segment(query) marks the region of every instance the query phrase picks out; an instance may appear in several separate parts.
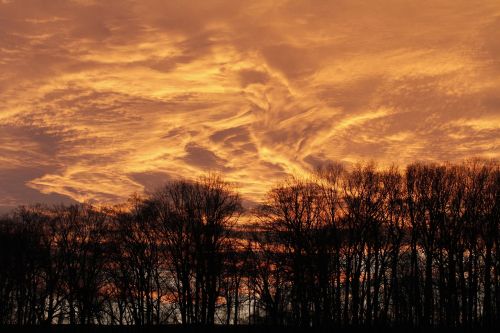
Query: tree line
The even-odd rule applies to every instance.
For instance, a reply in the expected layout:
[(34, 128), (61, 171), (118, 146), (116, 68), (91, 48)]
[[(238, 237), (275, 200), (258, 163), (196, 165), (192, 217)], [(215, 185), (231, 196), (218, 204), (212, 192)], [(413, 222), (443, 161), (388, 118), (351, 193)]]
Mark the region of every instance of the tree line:
[(0, 324), (34, 325), (49, 324), (154, 325), (173, 323), (202, 325), (233, 324), (321, 327), (401, 326), (418, 327), (493, 327), (500, 319), (500, 165), (493, 161), (473, 160), (458, 164), (411, 164), (402, 171), (394, 167), (380, 169), (370, 163), (348, 167), (337, 164), (324, 165), (311, 176), (290, 178), (271, 189), (263, 203), (251, 209), (243, 209), (240, 196), (234, 187), (215, 174), (192, 181), (174, 181), (143, 197), (134, 196), (126, 204), (110, 207), (96, 207), (89, 204), (20, 207), (0, 220)]

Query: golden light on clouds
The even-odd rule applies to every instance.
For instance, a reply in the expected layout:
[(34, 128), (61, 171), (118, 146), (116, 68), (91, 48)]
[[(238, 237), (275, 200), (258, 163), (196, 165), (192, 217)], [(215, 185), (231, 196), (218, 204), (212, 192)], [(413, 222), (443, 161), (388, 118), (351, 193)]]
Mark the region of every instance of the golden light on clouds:
[(0, 207), (36, 201), (91, 200), (107, 203), (121, 201), (134, 192), (142, 192), (175, 177), (191, 177), (214, 170), (237, 184), (247, 200), (258, 201), (273, 183), (294, 172), (305, 172), (329, 160), (349, 162), (368, 160), (402, 165), (417, 160), (457, 160), (473, 156), (498, 158), (500, 154), (500, 5), (499, 1), (350, 1), (344, 0), (290, 1), (164, 1), (156, 0), (66, 1), (2, 0), (0, 6)]

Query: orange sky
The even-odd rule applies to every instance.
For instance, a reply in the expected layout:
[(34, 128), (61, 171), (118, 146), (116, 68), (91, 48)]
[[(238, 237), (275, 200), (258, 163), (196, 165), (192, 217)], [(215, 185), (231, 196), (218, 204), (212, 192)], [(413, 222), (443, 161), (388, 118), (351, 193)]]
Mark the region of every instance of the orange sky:
[(0, 0), (0, 208), (25, 203), (93, 200), (104, 203), (120, 202), (133, 192), (141, 192), (172, 178), (196, 176), (207, 171), (217, 171), (236, 184), (247, 199), (258, 201), (274, 182), (291, 173), (305, 171), (329, 159), (347, 162), (372, 159), (384, 163), (404, 164), (417, 160), (455, 161), (472, 156), (496, 158), (500, 155), (500, 2), (496, 0), (466, 1), (385, 0), (233, 1), (88, 0), (61, 1)]

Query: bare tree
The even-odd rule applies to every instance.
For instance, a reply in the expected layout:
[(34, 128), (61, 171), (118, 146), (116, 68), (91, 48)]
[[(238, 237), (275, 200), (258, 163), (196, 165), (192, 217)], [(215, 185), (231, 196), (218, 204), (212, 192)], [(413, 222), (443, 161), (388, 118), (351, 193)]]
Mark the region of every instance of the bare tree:
[(153, 207), (161, 228), (162, 239), (165, 243), (165, 253), (175, 288), (174, 299), (179, 308), (182, 323), (189, 324), (197, 323), (206, 324), (214, 324), (217, 299), (220, 295), (221, 290), (220, 277), (224, 270), (225, 258), (232, 250), (229, 246), (229, 236), (231, 227), (236, 221), (241, 211), (240, 199), (229, 184), (225, 182), (217, 175), (211, 175), (203, 178), (196, 182), (181, 181), (168, 184), (154, 194), (150, 200)]

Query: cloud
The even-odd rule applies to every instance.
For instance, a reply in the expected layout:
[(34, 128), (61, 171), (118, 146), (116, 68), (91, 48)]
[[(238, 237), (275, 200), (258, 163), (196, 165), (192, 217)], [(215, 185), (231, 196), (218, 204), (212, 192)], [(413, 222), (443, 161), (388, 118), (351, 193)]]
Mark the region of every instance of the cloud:
[(269, 77), (267, 73), (261, 71), (250, 69), (244, 69), (239, 72), (239, 74), (240, 82), (242, 87), (246, 87), (251, 84), (264, 84), (268, 82), (269, 81)]
[(210, 135), (210, 139), (215, 142), (218, 143), (224, 142), (224, 144), (229, 145), (240, 143), (246, 143), (250, 141), (250, 133), (248, 128), (244, 126), (237, 126), (239, 127), (234, 127), (216, 131), (214, 134)]
[(201, 168), (206, 168), (207, 172), (212, 170), (216, 170), (218, 171), (226, 169), (227, 161), (219, 157), (213, 152), (206, 148), (198, 145), (195, 143), (188, 143), (185, 147), (186, 155), (182, 158), (187, 164), (197, 166)]
[(176, 180), (171, 177), (168, 173), (150, 171), (152, 172), (135, 173), (129, 174), (128, 177), (144, 186), (144, 192), (153, 192), (162, 186), (170, 181)]
[(23, 167), (10, 169), (2, 168), (0, 170), (0, 197), (0, 213), (1, 213), (13, 208), (21, 203), (27, 205), (42, 202), (48, 204), (59, 204), (63, 203), (68, 204), (76, 202), (71, 197), (63, 194), (55, 193), (42, 193), (28, 186), (27, 183), (32, 179), (42, 175), (46, 172), (51, 171), (50, 167)]
[(0, 2), (0, 203), (9, 206), (33, 201), (86, 200), (108, 203), (121, 201), (134, 192), (150, 191), (165, 181), (178, 178), (193, 178), (209, 170), (218, 171), (237, 185), (248, 202), (259, 202), (274, 183), (292, 173), (306, 173), (320, 164), (335, 160), (346, 162), (367, 160), (404, 165), (415, 160), (458, 160), (472, 156), (500, 157), (498, 119), (500, 114), (499, 39), (500, 6), (496, 0), (486, 0), (477, 5), (466, 1), (438, 0), (424, 5), (419, 1), (288, 1), (162, 1), (158, 0), (50, 1), (21, 0)]

